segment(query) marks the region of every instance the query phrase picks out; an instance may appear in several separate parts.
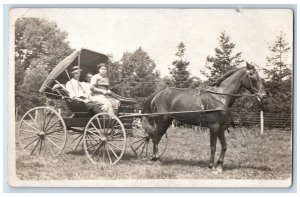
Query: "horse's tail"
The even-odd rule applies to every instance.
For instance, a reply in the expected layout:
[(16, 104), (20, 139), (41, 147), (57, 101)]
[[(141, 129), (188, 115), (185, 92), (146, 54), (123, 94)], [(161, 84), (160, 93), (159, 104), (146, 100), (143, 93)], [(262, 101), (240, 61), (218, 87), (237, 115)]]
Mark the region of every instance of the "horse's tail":
[(152, 113), (156, 111), (156, 110), (155, 106), (152, 106), (152, 101), (153, 99), (156, 95), (157, 94), (153, 94), (147, 98), (144, 104), (144, 106), (142, 112), (143, 113)]

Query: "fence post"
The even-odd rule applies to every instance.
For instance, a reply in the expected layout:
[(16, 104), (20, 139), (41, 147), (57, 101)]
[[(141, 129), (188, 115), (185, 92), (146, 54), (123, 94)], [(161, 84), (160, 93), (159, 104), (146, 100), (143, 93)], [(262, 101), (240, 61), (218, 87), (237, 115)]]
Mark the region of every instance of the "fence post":
[(260, 134), (261, 136), (264, 132), (264, 120), (263, 111), (260, 111), (260, 128), (261, 126), (260, 130)]

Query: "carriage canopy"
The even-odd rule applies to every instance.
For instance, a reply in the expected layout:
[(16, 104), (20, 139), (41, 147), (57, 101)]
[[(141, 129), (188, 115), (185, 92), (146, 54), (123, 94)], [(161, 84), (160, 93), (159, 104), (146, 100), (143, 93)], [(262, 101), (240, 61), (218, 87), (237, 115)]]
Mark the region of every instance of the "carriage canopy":
[(98, 69), (97, 69), (96, 65), (100, 63), (104, 63), (108, 62), (109, 58), (106, 55), (86, 49), (81, 49), (80, 51), (76, 51), (71, 54), (61, 61), (49, 74), (47, 78), (46, 78), (39, 91), (42, 93), (44, 93), (48, 96), (52, 94), (46, 94), (52, 92), (52, 87), (56, 84), (64, 84), (68, 82), (70, 78), (70, 74), (73, 67), (77, 65), (79, 66), (82, 71), (81, 72), (79, 81), (83, 81), (86, 74), (90, 72), (90, 73), (94, 74), (98, 73)]

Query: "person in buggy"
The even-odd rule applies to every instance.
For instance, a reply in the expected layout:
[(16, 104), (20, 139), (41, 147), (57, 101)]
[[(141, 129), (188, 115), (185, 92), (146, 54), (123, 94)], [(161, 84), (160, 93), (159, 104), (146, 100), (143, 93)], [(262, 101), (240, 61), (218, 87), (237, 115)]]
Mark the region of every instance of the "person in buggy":
[(99, 73), (94, 75), (91, 79), (90, 87), (91, 93), (90, 101), (101, 103), (103, 112), (104, 111), (108, 111), (106, 112), (113, 114), (114, 112), (113, 110), (118, 108), (119, 101), (113, 97), (112, 98), (112, 93), (110, 89), (109, 88), (110, 85), (108, 75), (108, 69), (106, 65), (107, 64), (101, 63), (97, 66), (98, 71), (99, 69)]
[[(66, 87), (65, 87), (69, 94), (70, 98), (75, 100), (84, 102), (88, 108), (93, 110), (95, 113), (106, 112), (110, 114), (114, 114), (112, 104), (107, 101), (103, 99), (97, 98), (96, 98), (90, 94), (95, 95), (95, 93), (92, 93), (92, 85), (87, 82), (80, 82), (79, 79), (80, 74), (81, 70), (78, 66), (74, 66), (71, 72), (71, 79), (66, 83)], [(92, 78), (91, 81), (93, 81)]]

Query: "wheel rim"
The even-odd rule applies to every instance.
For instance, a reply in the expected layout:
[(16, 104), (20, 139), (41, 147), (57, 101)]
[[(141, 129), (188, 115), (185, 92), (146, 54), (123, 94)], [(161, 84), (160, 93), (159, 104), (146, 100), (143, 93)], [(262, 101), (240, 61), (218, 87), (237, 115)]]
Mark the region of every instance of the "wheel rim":
[(124, 127), (122, 123), (116, 116), (105, 113), (100, 113), (91, 118), (86, 127), (84, 133), (84, 149), (88, 158), (91, 162), (95, 164), (99, 162), (104, 163), (108, 163), (112, 165), (116, 164), (120, 160), (124, 153), (126, 146), (126, 135)]
[[(136, 156), (140, 157), (144, 157), (148, 158), (152, 156), (153, 154), (153, 144), (152, 139), (149, 135), (143, 128), (133, 128), (132, 134), (129, 139), (130, 139), (130, 145), (132, 150)], [(166, 149), (168, 142), (167, 133), (165, 133), (162, 137), (158, 145), (158, 155), (159, 157), (163, 155)]]
[(22, 118), (20, 122), (18, 133), (18, 140), (21, 146), (27, 154), (32, 155), (49, 155), (56, 156), (60, 154), (65, 147), (67, 138), (67, 132), (65, 124), (63, 118), (53, 109), (49, 107), (36, 107), (26, 112)]

